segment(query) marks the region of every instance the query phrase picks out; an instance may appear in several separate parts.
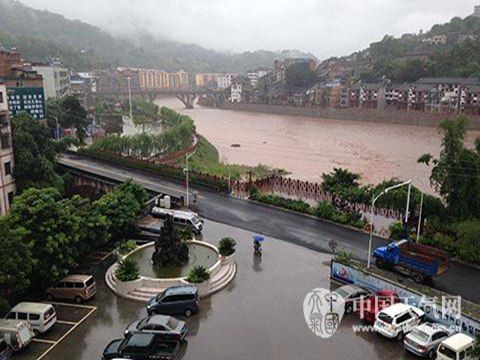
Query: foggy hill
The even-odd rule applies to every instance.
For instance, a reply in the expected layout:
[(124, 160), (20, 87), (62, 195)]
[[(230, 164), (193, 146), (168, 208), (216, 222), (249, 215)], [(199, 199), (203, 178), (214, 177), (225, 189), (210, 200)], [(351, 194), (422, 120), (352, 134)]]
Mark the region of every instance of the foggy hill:
[(137, 36), (135, 40), (117, 38), (98, 28), (82, 22), (67, 19), (63, 16), (46, 11), (41, 11), (30, 8), (17, 1), (9, 0), (0, 0), (0, 44), (7, 48), (13, 46), (19, 48), (25, 59), (36, 61), (46, 61), (48, 56), (61, 56), (66, 66), (79, 70), (120, 66), (133, 66), (158, 68), (168, 70), (184, 70), (193, 72), (216, 71), (223, 71), (242, 72), (259, 67), (271, 67), (274, 60), (288, 56), (314, 56), (294, 50), (285, 52), (259, 51), (228, 54), (206, 49), (196, 45), (156, 39), (148, 35)]

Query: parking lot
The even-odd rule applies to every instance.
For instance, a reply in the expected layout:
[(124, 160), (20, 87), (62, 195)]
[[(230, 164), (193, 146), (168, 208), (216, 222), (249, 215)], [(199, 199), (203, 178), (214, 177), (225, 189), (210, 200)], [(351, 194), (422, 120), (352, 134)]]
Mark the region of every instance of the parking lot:
[(53, 349), (57, 346), (65, 339), (72, 334), (77, 327), (96, 311), (96, 307), (93, 306), (54, 302), (50, 302), (55, 308), (57, 316), (57, 322), (49, 331), (34, 338), (32, 342), (27, 348), (20, 352), (15, 354), (13, 358), (20, 360), (27, 360), (42, 359)]
[[(187, 343), (183, 344), (177, 360), (202, 359), (300, 359), (305, 360), (322, 358), (363, 360), (368, 359), (416, 359), (404, 350), (402, 342), (388, 340), (373, 332), (354, 332), (351, 327), (360, 322), (356, 316), (345, 316), (339, 328), (331, 339), (322, 339), (313, 335), (305, 321), (302, 306), (307, 292), (316, 287), (329, 287), (329, 255), (316, 252), (271, 238), (265, 238), (263, 258), (253, 257), (251, 232), (212, 222), (205, 221), (204, 239), (215, 244), (224, 236), (231, 236), (238, 242), (236, 258), (239, 269), (234, 280), (227, 288), (200, 302), (200, 313), (185, 320), (189, 328)], [(108, 263), (104, 262), (96, 271), (97, 296), (86, 304), (98, 308), (59, 343), (43, 356), (42, 360), (99, 360), (106, 345), (112, 340), (123, 338), (124, 331), (130, 323), (147, 315), (144, 304), (117, 297), (107, 288), (103, 279)], [(34, 347), (49, 345), (34, 343)]]

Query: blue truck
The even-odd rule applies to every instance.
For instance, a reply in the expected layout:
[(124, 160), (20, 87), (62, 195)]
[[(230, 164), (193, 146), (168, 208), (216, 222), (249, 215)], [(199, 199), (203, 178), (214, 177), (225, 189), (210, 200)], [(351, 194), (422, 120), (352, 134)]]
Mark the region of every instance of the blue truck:
[(448, 270), (450, 261), (449, 254), (446, 252), (429, 246), (416, 243), (410, 240), (402, 240), (397, 242), (393, 242), (386, 246), (382, 246), (375, 249), (373, 255), (375, 259), (375, 263), (378, 268), (385, 268), (392, 269), (412, 278), (416, 283), (421, 283), (428, 279), (442, 275)]

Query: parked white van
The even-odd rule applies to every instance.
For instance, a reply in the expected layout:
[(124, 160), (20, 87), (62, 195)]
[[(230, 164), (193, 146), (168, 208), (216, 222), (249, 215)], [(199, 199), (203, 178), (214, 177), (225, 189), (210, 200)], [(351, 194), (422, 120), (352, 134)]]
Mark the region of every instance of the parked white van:
[(28, 345), (32, 340), (34, 336), (34, 333), (30, 325), (25, 321), (18, 320), (0, 319), (0, 336), (11, 349), (15, 351), (19, 351)]
[(27, 302), (22, 302), (13, 307), (7, 316), (7, 319), (27, 321), (36, 333), (44, 333), (54, 326), (57, 320), (55, 311), (54, 307), (50, 304)]
[(472, 360), (475, 358), (470, 354), (475, 345), (475, 339), (467, 335), (461, 333), (457, 333), (442, 341), (439, 346), (437, 350), (437, 360)]
[(195, 233), (200, 234), (203, 228), (203, 222), (197, 214), (193, 212), (187, 211), (172, 210), (159, 207), (154, 207), (151, 212), (152, 216), (157, 218), (164, 219), (171, 217), (174, 224), (179, 226), (190, 227)]
[(397, 303), (384, 309), (377, 314), (376, 320), (374, 326), (375, 331), (384, 336), (390, 338), (396, 338), (400, 340), (415, 327), (421, 323), (425, 315), (424, 311), (416, 307), (402, 303)]

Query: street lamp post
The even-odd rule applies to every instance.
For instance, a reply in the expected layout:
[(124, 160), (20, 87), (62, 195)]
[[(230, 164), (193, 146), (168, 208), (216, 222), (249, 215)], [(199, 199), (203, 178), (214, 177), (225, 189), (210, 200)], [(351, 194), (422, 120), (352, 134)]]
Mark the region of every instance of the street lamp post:
[(129, 75), (127, 78), (128, 85), (129, 99), (129, 109), (130, 121), (133, 122), (133, 118), (132, 103), (131, 85), (131, 78)]
[[(372, 196), (371, 210), (370, 229), (369, 242), (368, 251), (367, 268), (370, 268), (371, 262), (371, 253), (373, 234), (373, 227), (374, 207), (376, 202), (382, 195), (386, 194), (390, 191), (397, 188), (408, 185), (411, 186), (411, 180), (410, 180), (403, 183), (387, 188), (379, 194), (376, 196)], [(410, 194), (410, 190), (408, 193), (407, 206), (407, 211), (406, 218), (407, 220), (408, 212), (409, 200)]]
[(187, 209), (189, 206), (189, 160), (194, 154), (195, 156), (196, 151), (192, 153), (186, 155), (186, 167), (185, 171), (186, 177), (186, 203)]
[(420, 234), (422, 221), (423, 209), (424, 194), (422, 191), (421, 196), (421, 200), (420, 207), (419, 218), (417, 228), (417, 236), (416, 240), (418, 244), (419, 241), (419, 238)]

